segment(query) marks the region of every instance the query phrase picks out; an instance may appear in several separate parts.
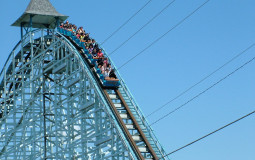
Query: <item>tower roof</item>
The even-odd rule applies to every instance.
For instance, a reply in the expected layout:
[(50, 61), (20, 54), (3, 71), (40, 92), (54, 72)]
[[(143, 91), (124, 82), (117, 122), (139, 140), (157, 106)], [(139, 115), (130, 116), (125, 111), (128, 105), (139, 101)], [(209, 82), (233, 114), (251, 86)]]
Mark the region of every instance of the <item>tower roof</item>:
[(56, 26), (56, 18), (59, 18), (60, 23), (68, 18), (68, 16), (66, 16), (57, 12), (53, 5), (48, 1), (50, 0), (31, 0), (26, 10), (19, 19), (18, 19), (11, 25), (14, 26), (21, 26), (21, 24), (24, 26), (29, 26), (30, 19), (30, 15), (34, 16), (33, 17), (32, 22), (33, 22), (32, 27), (35, 28), (55, 28)]

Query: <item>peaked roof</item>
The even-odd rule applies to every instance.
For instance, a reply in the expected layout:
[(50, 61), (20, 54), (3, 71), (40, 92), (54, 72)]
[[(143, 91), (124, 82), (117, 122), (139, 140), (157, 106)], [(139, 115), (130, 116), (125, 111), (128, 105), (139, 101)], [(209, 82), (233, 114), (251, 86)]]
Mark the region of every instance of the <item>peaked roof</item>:
[(25, 12), (26, 13), (37, 14), (44, 15), (61, 16), (65, 16), (61, 14), (56, 11), (56, 10), (53, 6), (49, 1), (50, 0), (31, 0)]
[(48, 1), (50, 0), (31, 0), (26, 10), (21, 17), (12, 24), (12, 26), (21, 26), (21, 24), (24, 26), (29, 26), (30, 18), (31, 14), (33, 16), (32, 21), (33, 22), (32, 27), (35, 28), (55, 28), (56, 26), (56, 18), (59, 18), (60, 22), (61, 22), (67, 19), (69, 17), (57, 12), (53, 5)]

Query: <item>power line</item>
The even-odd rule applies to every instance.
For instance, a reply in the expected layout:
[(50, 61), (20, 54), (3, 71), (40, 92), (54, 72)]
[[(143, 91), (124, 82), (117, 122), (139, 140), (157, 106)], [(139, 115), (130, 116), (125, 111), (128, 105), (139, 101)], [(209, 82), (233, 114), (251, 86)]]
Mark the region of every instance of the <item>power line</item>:
[(126, 40), (120, 44), (117, 48), (112, 51), (109, 55), (111, 55), (117, 51), (119, 49), (131, 39), (144, 28), (149, 24), (155, 19), (164, 11), (176, 1), (174, 0), (172, 1), (159, 12), (145, 24), (138, 30), (133, 34)]
[(187, 147), (207, 137), (227, 127), (235, 123), (236, 123), (241, 120), (249, 116), (250, 116), (255, 113), (255, 111), (254, 111), (250, 113), (230, 123), (210, 133), (190, 143), (171, 152), (167, 154), (160, 158), (160, 159), (164, 157), (168, 156), (174, 153)]
[(160, 42), (158, 41), (167, 35), (167, 34), (176, 28), (181, 24), (195, 13), (210, 1), (211, 0), (206, 0), (205, 2), (198, 7), (188, 15), (179, 22), (166, 32), (158, 38), (151, 43), (145, 48), (134, 56), (119, 67), (118, 69), (120, 69), (136, 58), (138, 56), (148, 49), (152, 46), (158, 42)]
[(153, 1), (151, 0), (150, 0), (144, 5), (136, 12), (126, 21), (116, 30), (112, 33), (110, 33), (112, 34), (108, 36), (100, 45), (102, 45), (107, 41), (114, 35), (122, 28), (133, 18), (141, 11), (151, 2)]
[(198, 85), (210, 77), (217, 72), (230, 63), (239, 57), (250, 49), (255, 46), (255, 43), (254, 43), (247, 48), (241, 52), (236, 55), (228, 61), (209, 74), (193, 85), (187, 89), (182, 92), (178, 95), (163, 105), (146, 116), (146, 118), (154, 114), (162, 109), (166, 106), (180, 97)]
[(194, 100), (200, 96), (205, 93), (212, 88), (227, 78), (242, 68), (253, 61), (255, 58), (254, 56), (253, 58), (246, 62), (242, 65), (227, 75), (212, 85), (195, 96), (183, 104), (176, 108), (170, 112), (166, 114), (157, 120), (150, 124), (150, 126), (154, 125), (155, 124), (161, 120), (165, 118), (171, 114), (175, 112), (183, 107)]

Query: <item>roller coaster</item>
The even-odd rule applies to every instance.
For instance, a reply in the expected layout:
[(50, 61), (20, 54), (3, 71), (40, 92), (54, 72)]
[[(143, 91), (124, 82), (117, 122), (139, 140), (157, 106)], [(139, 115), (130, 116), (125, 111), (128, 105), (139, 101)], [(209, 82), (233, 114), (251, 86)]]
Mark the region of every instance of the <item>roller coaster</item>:
[[(169, 159), (165, 156), (165, 152), (160, 144), (138, 106), (136, 102), (118, 71), (114, 70), (119, 80), (113, 81), (104, 79), (97, 66), (89, 55), (87, 51), (79, 40), (69, 32), (57, 27), (63, 21), (68, 17), (58, 13), (48, 0), (44, 0), (38, 3), (38, 0), (31, 0), (26, 12), (12, 25), (21, 27), (21, 39), (11, 52), (0, 74), (0, 102), (1, 106), (0, 115), (0, 159), (6, 160), (15, 159), (31, 160), (40, 159), (69, 159), (76, 160), (133, 159), (146, 160)], [(107, 56), (113, 67), (116, 68), (111, 58)], [(48, 8), (47, 14), (43, 14), (45, 8)]]

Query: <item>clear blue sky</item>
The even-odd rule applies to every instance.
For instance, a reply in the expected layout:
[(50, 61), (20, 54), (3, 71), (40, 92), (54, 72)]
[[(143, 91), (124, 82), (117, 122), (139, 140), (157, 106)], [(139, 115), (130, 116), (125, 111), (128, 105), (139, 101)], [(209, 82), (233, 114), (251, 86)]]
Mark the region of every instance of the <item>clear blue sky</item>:
[[(154, 45), (124, 67), (119, 71), (139, 104), (142, 111), (147, 115), (173, 98), (197, 82), (253, 43), (255, 43), (255, 0), (211, 0), (209, 3), (178, 27), (172, 31)], [(255, 61), (248, 65), (230, 77), (184, 107), (153, 126), (156, 134), (168, 153), (246, 114), (255, 110), (255, 76), (254, 71)], [(60, 13), (70, 16), (69, 21), (85, 28), (99, 43), (103, 41), (135, 12), (145, 4), (148, 0), (131, 0), (127, 1), (111, 0), (95, 0), (91, 1), (85, 0), (70, 1), (66, 0), (50, 0)], [(255, 160), (255, 116), (251, 116), (191, 146), (172, 155), (171, 160)], [(172, 27), (201, 4), (204, 0), (177, 0), (156, 19), (114, 54), (112, 58), (117, 66), (121, 66), (125, 62), (142, 50), (149, 44)], [(5, 1), (1, 0), (0, 5), (0, 35), (0, 44), (1, 50), (0, 69), (2, 67), (12, 49), (20, 38), (20, 29), (9, 26), (24, 12), (30, 0), (17, 0)], [(210, 78), (154, 115), (148, 118), (148, 122), (152, 122), (184, 103), (250, 59), (255, 56), (255, 47), (254, 47)], [(137, 30), (171, 1), (169, 0), (153, 0), (150, 4), (115, 35), (102, 46), (109, 52), (113, 51), (117, 46)]]

